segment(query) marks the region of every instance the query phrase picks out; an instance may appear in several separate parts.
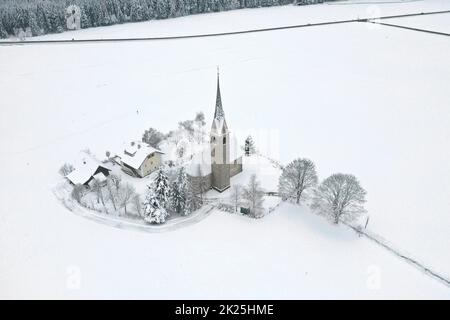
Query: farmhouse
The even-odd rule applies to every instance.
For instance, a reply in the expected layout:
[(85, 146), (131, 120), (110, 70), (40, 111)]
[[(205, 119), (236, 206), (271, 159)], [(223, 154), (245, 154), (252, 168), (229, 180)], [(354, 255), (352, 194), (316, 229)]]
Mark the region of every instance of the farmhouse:
[(231, 133), (228, 128), (223, 109), (222, 104), (220, 88), (219, 71), (217, 74), (217, 87), (215, 111), (210, 133), (210, 144), (206, 146), (201, 153), (195, 155), (187, 171), (189, 179), (196, 185), (205, 190), (212, 188), (220, 192), (222, 192), (230, 187), (230, 178), (238, 174), (243, 171), (242, 160), (242, 152), (238, 145), (237, 140)]
[(119, 156), (120, 160), (120, 164), (123, 171), (132, 176), (143, 178), (159, 168), (162, 162), (161, 157), (163, 153), (159, 150), (151, 146), (146, 143), (137, 141), (133, 141), (127, 146), (125, 148), (122, 155)]
[(111, 170), (106, 167), (99, 161), (88, 154), (83, 154), (79, 162), (75, 167), (75, 170), (68, 174), (66, 177), (69, 182), (75, 185), (80, 184), (89, 187), (95, 179), (102, 184), (106, 182), (106, 178), (109, 174)]

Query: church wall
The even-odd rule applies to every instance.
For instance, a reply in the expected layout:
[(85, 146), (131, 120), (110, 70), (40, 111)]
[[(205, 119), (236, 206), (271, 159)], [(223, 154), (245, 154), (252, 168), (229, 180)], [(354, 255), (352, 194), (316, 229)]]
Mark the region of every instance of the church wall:
[(229, 187), (230, 185), (230, 165), (228, 164), (212, 164), (212, 173), (213, 171), (212, 179), (212, 183), (213, 187), (219, 190), (223, 190)]
[(232, 177), (236, 175), (241, 172), (242, 172), (243, 168), (242, 161), (242, 157), (240, 157), (236, 159), (235, 164), (234, 162), (230, 164), (230, 177)]

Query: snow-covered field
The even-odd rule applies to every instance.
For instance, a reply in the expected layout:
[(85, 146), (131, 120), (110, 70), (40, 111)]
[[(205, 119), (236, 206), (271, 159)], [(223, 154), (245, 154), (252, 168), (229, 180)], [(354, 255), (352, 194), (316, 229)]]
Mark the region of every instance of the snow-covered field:
[[(238, 132), (255, 131), (260, 138), (257, 143), (285, 163), (296, 157), (308, 157), (315, 161), (321, 179), (337, 171), (355, 174), (368, 192), (369, 229), (382, 236), (427, 265), (450, 277), (450, 93), (450, 44), (446, 37), (363, 23), (347, 24), (225, 37), (169, 41), (0, 47), (0, 297), (11, 298), (39, 297), (74, 298), (114, 297), (151, 298), (450, 298), (450, 289), (418, 271), (389, 253), (342, 227), (336, 227), (301, 208), (285, 204), (264, 219), (255, 220), (216, 211), (197, 224), (168, 233), (141, 233), (98, 224), (69, 212), (54, 197), (52, 189), (59, 179), (57, 169), (87, 147), (99, 155), (139, 136), (149, 125), (168, 132), (179, 121), (192, 118), (200, 109), (211, 120), (214, 106), (216, 64), (221, 66), (221, 86), (224, 108), (230, 129)], [(392, 4), (321, 5), (306, 7), (287, 7), (246, 10), (100, 28), (48, 36), (44, 38), (83, 38), (189, 34), (324, 21), (365, 16), (379, 9), (381, 15), (450, 9), (448, 1), (431, 0)], [(443, 15), (405, 19), (424, 28), (446, 32), (448, 25)], [(271, 138), (270, 146), (263, 144), (267, 137)]]

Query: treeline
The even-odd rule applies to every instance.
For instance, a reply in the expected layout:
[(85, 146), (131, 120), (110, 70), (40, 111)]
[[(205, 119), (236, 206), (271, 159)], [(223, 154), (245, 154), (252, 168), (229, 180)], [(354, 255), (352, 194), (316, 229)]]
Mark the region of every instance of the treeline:
[(69, 5), (76, 4), (81, 10), (81, 28), (86, 28), (130, 22), (135, 22), (158, 19), (163, 19), (201, 13), (214, 12), (244, 8), (264, 7), (290, 4), (295, 0), (0, 0), (0, 38), (6, 38), (12, 35), (17, 35), (20, 30), (27, 31), (29, 37), (51, 33), (59, 33), (66, 30), (66, 9)]

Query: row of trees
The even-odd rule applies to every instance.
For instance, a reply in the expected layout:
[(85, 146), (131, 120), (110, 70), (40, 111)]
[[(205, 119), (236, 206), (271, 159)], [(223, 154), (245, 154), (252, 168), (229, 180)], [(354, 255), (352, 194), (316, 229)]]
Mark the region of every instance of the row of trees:
[(131, 184), (122, 182), (121, 177), (114, 174), (107, 176), (106, 183), (99, 182), (98, 180), (93, 180), (91, 184), (91, 191), (95, 196), (97, 204), (96, 206), (92, 206), (91, 204), (83, 202), (83, 197), (88, 193), (88, 189), (84, 186), (80, 184), (73, 187), (72, 192), (72, 198), (84, 206), (92, 207), (93, 209), (98, 208), (98, 206), (102, 207), (104, 212), (108, 213), (112, 210), (120, 214), (130, 215), (130, 205), (133, 209), (133, 212), (135, 216), (141, 217), (143, 213), (142, 210), (142, 201), (140, 197), (136, 192), (134, 187)]
[(222, 11), (243, 8), (250, 8), (290, 4), (293, 0), (36, 0), (32, 1), (26, 0), (1, 0), (0, 5), (0, 37), (5, 39), (9, 35), (15, 35), (18, 29), (30, 29), (33, 36), (50, 33), (63, 32), (66, 28), (66, 8), (73, 3), (81, 8), (81, 27), (86, 28), (111, 25), (120, 23), (169, 18), (201, 13)]
[(144, 202), (143, 218), (148, 222), (157, 224), (164, 223), (171, 212), (185, 216), (200, 208), (203, 204), (202, 190), (188, 179), (184, 167), (180, 167), (174, 180), (171, 183), (163, 167), (159, 169), (156, 177), (152, 184), (148, 186), (149, 189)]
[(314, 163), (308, 159), (296, 159), (290, 163), (284, 168), (279, 180), (279, 192), (283, 199), (293, 201), (298, 204), (303, 201), (310, 200), (312, 209), (332, 219), (334, 223), (338, 224), (340, 220), (351, 221), (357, 218), (365, 211), (364, 207), (366, 192), (361, 186), (358, 180), (354, 175), (338, 173), (330, 176), (318, 184), (318, 177)]

